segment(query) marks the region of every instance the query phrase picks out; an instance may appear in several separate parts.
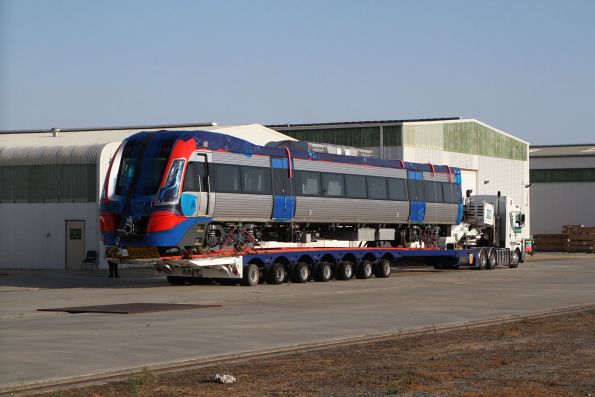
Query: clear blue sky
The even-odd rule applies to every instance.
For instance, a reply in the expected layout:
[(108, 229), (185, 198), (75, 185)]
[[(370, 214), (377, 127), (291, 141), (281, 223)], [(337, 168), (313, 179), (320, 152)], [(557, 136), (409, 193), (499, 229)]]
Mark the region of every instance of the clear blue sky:
[(595, 1), (342, 1), (320, 0), (168, 1), (0, 0), (0, 130), (13, 129), (176, 123), (214, 121), (220, 123), (293, 123), (458, 116), (475, 118), (536, 144), (595, 143)]

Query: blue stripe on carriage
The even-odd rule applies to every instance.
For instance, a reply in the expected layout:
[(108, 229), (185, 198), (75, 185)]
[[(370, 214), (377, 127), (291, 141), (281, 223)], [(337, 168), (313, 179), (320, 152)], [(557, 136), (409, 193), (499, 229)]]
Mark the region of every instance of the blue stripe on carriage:
[(272, 168), (275, 168), (288, 169), (288, 163), (287, 159), (279, 158), (271, 158), (271, 164)]
[[(420, 222), (424, 222), (425, 217), (426, 203), (423, 201), (410, 201), (410, 214), (409, 221), (417, 223)], [(423, 180), (423, 172), (415, 171), (407, 171), (408, 179), (417, 180)]]

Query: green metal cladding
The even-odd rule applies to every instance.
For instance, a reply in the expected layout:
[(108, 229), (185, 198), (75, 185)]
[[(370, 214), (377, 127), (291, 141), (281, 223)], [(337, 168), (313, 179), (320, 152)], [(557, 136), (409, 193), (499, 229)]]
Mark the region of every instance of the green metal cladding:
[(493, 157), (527, 161), (527, 145), (513, 138), (504, 135), (496, 131), (475, 122), (461, 122), (459, 123), (448, 123), (444, 124), (444, 146), (443, 150), (447, 151), (479, 155)]
[(534, 169), (530, 170), (530, 183), (543, 183), (566, 182), (595, 182), (595, 168), (573, 168), (571, 169)]
[(357, 147), (373, 147), (380, 146), (380, 140), (379, 127), (357, 127), (353, 128), (333, 128), (294, 130), (281, 131), (285, 134), (299, 140), (320, 143), (324, 143), (348, 146)]

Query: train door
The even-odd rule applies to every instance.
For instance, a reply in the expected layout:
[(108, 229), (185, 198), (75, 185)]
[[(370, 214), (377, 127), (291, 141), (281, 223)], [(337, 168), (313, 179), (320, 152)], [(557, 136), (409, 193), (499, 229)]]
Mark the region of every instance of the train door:
[(183, 187), (183, 192), (181, 198), (181, 207), (183, 215), (190, 217), (200, 217), (209, 216), (212, 212), (213, 205), (210, 192), (209, 167), (208, 154), (202, 153), (191, 156), (191, 157), (186, 169)]
[(293, 190), (292, 177), (293, 177), (291, 160), (289, 154), (287, 158), (279, 158), (271, 157), (273, 196), (273, 206), (272, 219), (279, 221), (288, 221), (294, 218), (295, 210), (295, 196)]
[(409, 221), (413, 223), (420, 223), (424, 221), (426, 208), (425, 201), (423, 178), (423, 172), (417, 171), (408, 171), (408, 176), (407, 185), (409, 194), (410, 208), (410, 214)]

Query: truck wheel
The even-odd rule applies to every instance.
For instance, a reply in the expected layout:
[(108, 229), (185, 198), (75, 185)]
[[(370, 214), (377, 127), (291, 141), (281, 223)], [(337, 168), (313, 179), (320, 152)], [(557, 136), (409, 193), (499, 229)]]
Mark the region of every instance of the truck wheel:
[(330, 263), (328, 262), (320, 262), (316, 268), (314, 276), (316, 281), (323, 282), (328, 282), (332, 277), (332, 268)]
[(359, 279), (368, 279), (372, 276), (373, 272), (373, 268), (372, 263), (370, 260), (363, 260), (358, 267), (356, 273), (356, 277)]
[(352, 262), (348, 261), (343, 261), (338, 265), (336, 273), (336, 276), (335, 276), (337, 280), (350, 280), (353, 276), (353, 266)]
[(496, 268), (497, 264), (497, 255), (496, 250), (492, 248), (493, 249), (490, 249), (488, 254), (487, 263), (486, 265), (488, 270), (489, 268), (490, 270)]
[(252, 263), (247, 265), (243, 270), (243, 274), (242, 285), (247, 286), (253, 286), (258, 284), (260, 279), (260, 270), (256, 264)]
[(311, 274), (310, 269), (307, 263), (301, 262), (299, 262), (295, 264), (291, 280), (295, 283), (305, 283), (309, 281)]
[(478, 254), (477, 265), (477, 269), (480, 270), (485, 270), (487, 266), (488, 258), (487, 252), (483, 247)]
[(189, 284), (189, 279), (185, 277), (171, 276), (167, 276), (167, 280), (170, 285), (186, 285), (188, 282)]
[(286, 275), (285, 266), (281, 263), (274, 263), (268, 268), (267, 275), (267, 282), (270, 284), (281, 284), (285, 281)]
[(519, 264), (520, 260), (520, 253), (518, 249), (515, 249), (511, 255), (509, 264), (509, 268), (517, 268)]
[(377, 278), (388, 278), (390, 275), (392, 270), (390, 261), (386, 260), (388, 259), (384, 259), (374, 266), (374, 273)]

